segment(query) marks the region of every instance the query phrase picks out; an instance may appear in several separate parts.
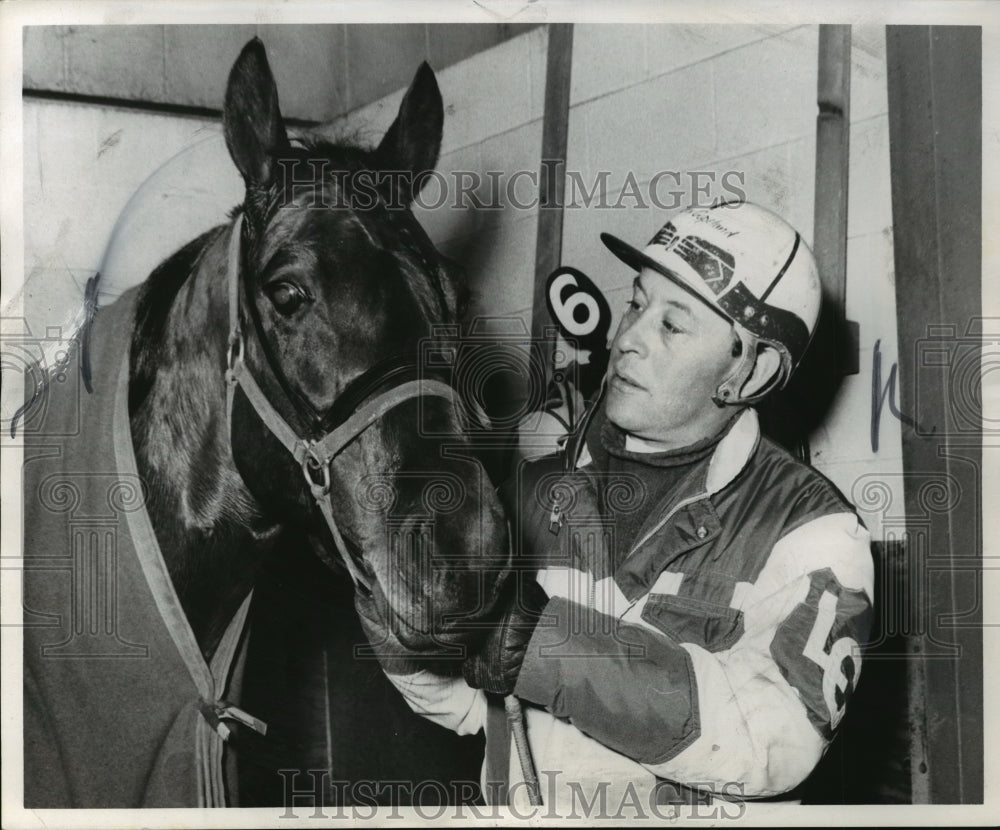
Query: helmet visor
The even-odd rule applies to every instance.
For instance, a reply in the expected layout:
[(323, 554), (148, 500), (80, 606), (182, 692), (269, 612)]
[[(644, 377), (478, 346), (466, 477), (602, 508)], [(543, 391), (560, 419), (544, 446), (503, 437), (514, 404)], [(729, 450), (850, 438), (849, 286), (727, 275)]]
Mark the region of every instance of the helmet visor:
[(650, 256), (608, 233), (601, 233), (600, 238), (607, 248), (624, 263), (637, 271), (648, 268), (666, 277), (701, 301), (728, 322), (736, 322), (717, 302), (706, 287), (699, 289), (699, 285), (705, 286), (700, 278), (689, 276), (684, 273), (690, 267), (679, 257), (672, 257), (669, 265)]

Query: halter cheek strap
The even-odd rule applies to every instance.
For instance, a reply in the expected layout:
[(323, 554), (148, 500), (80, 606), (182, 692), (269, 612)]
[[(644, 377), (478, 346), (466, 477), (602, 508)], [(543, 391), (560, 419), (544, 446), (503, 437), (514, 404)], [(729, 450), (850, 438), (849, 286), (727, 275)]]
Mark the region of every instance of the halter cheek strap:
[[(317, 440), (300, 437), (277, 411), (244, 363), (244, 338), (239, 315), (239, 282), (242, 218), (240, 214), (232, 227), (228, 248), (229, 332), (226, 375), (227, 391), (227, 421), (231, 435), (233, 406), (237, 387), (241, 389), (262, 422), (286, 449), (300, 466), (311, 493), (329, 528), (337, 550), (355, 585), (370, 592), (370, 584), (352, 557), (334, 517), (330, 498), (332, 462), (354, 439), (396, 407), (407, 400), (427, 396), (442, 397), (456, 404), (460, 399), (452, 387), (439, 380), (424, 378), (403, 382), (365, 401), (342, 423)], [(317, 553), (328, 566), (336, 568), (336, 563), (321, 548)]]

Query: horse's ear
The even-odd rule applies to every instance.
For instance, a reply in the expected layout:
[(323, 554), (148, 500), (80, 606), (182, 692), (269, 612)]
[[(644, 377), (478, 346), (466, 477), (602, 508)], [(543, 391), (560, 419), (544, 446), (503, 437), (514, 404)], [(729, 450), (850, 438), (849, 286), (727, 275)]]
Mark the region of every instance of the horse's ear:
[(274, 156), (289, 145), (280, 113), (276, 85), (268, 63), (263, 43), (256, 37), (246, 44), (233, 66), (229, 76), (225, 97), (223, 121), (227, 147), (248, 188), (260, 187), (269, 183), (274, 173)]
[(443, 103), (434, 72), (424, 61), (418, 69), (410, 86), (401, 103), (397, 117), (386, 133), (375, 153), (375, 165), (379, 171), (400, 171), (411, 175), (385, 177), (397, 191), (394, 195), (399, 202), (409, 204), (419, 192), (428, 175), (435, 168), (440, 150), (443, 124)]

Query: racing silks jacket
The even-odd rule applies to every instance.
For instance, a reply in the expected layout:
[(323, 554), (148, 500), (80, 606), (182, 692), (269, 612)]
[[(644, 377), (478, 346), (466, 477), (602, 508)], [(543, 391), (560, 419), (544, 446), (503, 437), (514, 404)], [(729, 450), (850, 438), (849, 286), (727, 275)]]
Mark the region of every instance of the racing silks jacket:
[[(518, 555), (541, 563), (537, 577), (550, 599), (530, 642), (515, 691), (525, 703), (528, 740), (546, 804), (591, 803), (598, 795), (614, 805), (624, 796), (657, 804), (671, 801), (670, 781), (729, 798), (769, 797), (793, 790), (812, 771), (832, 738), (858, 680), (872, 613), (873, 568), (867, 531), (832, 483), (761, 435), (755, 410), (745, 409), (706, 460), (694, 464), (646, 520), (620, 566), (613, 568), (614, 510), (629, 509), (628, 480), (601, 480), (580, 433), (571, 437), (562, 453), (527, 464), (518, 476), (512, 520)], [(510, 776), (513, 798), (521, 772), (515, 752), (490, 752), (510, 739), (496, 719), (484, 717), (482, 699), (453, 679), (447, 696), (431, 694), (427, 677), (396, 683), (417, 712), (470, 732), (487, 719), (487, 795), (496, 780)], [(491, 756), (510, 768), (490, 770)], [(606, 506), (603, 516), (597, 498), (602, 487)]]

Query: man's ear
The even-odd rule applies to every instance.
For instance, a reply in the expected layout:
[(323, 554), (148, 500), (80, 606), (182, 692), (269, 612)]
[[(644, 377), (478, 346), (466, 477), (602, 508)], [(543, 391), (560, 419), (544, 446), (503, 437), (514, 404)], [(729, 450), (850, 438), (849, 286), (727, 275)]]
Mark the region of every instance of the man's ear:
[(778, 374), (781, 370), (781, 356), (777, 349), (765, 343), (759, 343), (753, 369), (740, 391), (740, 398), (750, 398), (757, 394), (774, 386), (778, 381)]

